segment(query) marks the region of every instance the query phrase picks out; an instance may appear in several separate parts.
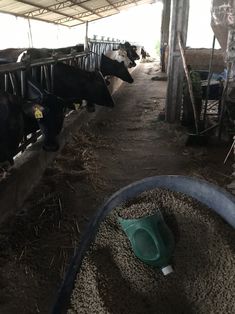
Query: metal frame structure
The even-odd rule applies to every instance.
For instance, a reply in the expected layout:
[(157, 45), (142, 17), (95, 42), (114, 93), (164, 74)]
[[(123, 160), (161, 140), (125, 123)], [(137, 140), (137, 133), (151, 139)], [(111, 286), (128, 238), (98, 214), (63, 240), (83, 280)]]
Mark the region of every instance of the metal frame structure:
[(92, 21), (117, 14), (121, 11), (134, 6), (149, 3), (154, 3), (156, 0), (94, 0), (96, 1), (88, 0), (68, 0), (70, 1), (56, 0), (41, 1), (31, 0), (2, 0), (0, 3), (0, 13), (6, 13), (25, 18), (33, 19), (52, 23), (71, 27), (79, 25), (87, 22)]

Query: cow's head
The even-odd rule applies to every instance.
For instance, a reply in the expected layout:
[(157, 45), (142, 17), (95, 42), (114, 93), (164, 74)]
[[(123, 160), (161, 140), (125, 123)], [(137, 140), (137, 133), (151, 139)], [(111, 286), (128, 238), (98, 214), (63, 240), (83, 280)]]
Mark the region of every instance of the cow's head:
[(122, 60), (127, 68), (131, 68), (132, 66), (132, 62), (129, 58), (127, 54), (127, 51), (124, 49), (122, 48), (118, 50), (118, 56), (117, 61), (122, 62)]
[(102, 55), (101, 60), (101, 67), (100, 65), (101, 71), (104, 76), (109, 75), (115, 76), (119, 78), (124, 81), (128, 82), (129, 83), (133, 83), (133, 79), (130, 74), (123, 61), (121, 62), (116, 61), (109, 58), (104, 55)]
[(128, 42), (123, 43), (125, 44), (120, 44), (119, 47), (119, 49), (124, 49), (126, 51), (128, 59), (129, 58), (131, 62), (129, 65), (129, 67), (135, 67), (136, 65), (135, 60), (139, 60), (140, 58), (140, 57), (137, 53), (137, 47), (134, 45), (132, 45)]
[(0, 92), (0, 163), (8, 162), (13, 165), (13, 156), (17, 153), (17, 149), (23, 137), (24, 131), (24, 127), (23, 114), (21, 108), (21, 100), (16, 96), (8, 94), (4, 92)]
[(41, 128), (40, 129), (44, 137), (43, 146), (44, 151), (57, 151), (59, 148), (59, 144), (57, 138), (57, 136), (60, 132), (63, 126), (64, 117), (65, 105), (64, 101), (54, 95), (45, 92), (43, 99), (43, 103), (40, 104), (33, 101), (29, 101), (23, 105), (24, 112), (27, 117), (27, 124), (33, 128), (31, 132), (35, 132), (35, 123), (37, 124), (37, 128)]
[(115, 76), (116, 76), (123, 80), (124, 81), (128, 82), (129, 83), (133, 83), (134, 81), (126, 66), (125, 65), (124, 61), (120, 62), (116, 62), (118, 63), (115, 65), (115, 74), (116, 72)]
[(107, 85), (103, 76), (100, 71), (94, 71), (96, 72), (91, 72), (92, 82), (92, 90), (90, 91), (89, 100), (89, 101), (98, 105), (110, 107), (114, 107), (114, 101), (108, 89)]

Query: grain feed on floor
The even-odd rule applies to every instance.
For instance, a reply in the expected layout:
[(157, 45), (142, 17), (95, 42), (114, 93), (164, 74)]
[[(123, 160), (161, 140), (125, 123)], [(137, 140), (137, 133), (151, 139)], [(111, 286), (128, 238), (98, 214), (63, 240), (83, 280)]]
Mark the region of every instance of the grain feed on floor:
[[(81, 269), (78, 275), (72, 295), (69, 314), (81, 313), (118, 314), (171, 314), (183, 313), (208, 314), (235, 313), (235, 260), (234, 251), (235, 237), (234, 230), (219, 217), (203, 205), (183, 194), (161, 189), (156, 189), (151, 191), (142, 193), (139, 197), (128, 202), (121, 207), (114, 209), (101, 224), (97, 235), (82, 263)], [(118, 217), (135, 218), (153, 213), (160, 208), (167, 223), (174, 233), (176, 240), (176, 245), (173, 259), (175, 272), (165, 277), (159, 269), (146, 265), (135, 257), (131, 249), (130, 243), (117, 221)]]

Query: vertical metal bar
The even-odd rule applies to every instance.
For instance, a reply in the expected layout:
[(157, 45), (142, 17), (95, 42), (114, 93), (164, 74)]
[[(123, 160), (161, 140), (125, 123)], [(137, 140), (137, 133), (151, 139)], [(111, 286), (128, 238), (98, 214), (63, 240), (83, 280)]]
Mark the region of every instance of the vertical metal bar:
[(189, 92), (190, 98), (192, 105), (194, 117), (194, 120), (196, 133), (197, 135), (199, 131), (198, 124), (199, 118), (197, 113), (195, 99), (193, 92), (193, 87), (192, 82), (189, 71), (188, 71), (185, 57), (185, 53), (182, 44), (181, 39), (181, 35), (178, 31), (178, 41), (181, 55), (184, 69), (188, 85)]
[(45, 65), (43, 66), (44, 72), (44, 74), (46, 86), (46, 90), (50, 92), (50, 80), (48, 70), (47, 65)]
[(208, 79), (207, 83), (206, 96), (204, 109), (203, 118), (203, 123), (205, 124), (206, 117), (207, 111), (208, 102), (210, 86), (210, 83), (212, 75), (212, 64), (214, 55), (215, 41), (215, 34), (213, 37), (212, 48), (210, 60), (209, 69)]
[(88, 51), (89, 47), (88, 49), (88, 21), (86, 21), (85, 37), (84, 47), (84, 51)]
[(25, 72), (26, 71), (22, 70), (20, 72), (20, 77), (21, 91), (21, 95), (24, 99), (26, 90), (25, 88), (26, 84), (25, 79), (26, 77)]
[(7, 92), (9, 87), (9, 73), (5, 73), (4, 76), (4, 91)]
[(51, 84), (51, 93), (54, 93), (54, 64), (51, 64), (50, 66), (50, 70)]
[(10, 82), (11, 80), (12, 90), (14, 95), (17, 95), (18, 93), (17, 85), (15, 75), (14, 73), (9, 72)]
[(40, 67), (40, 83), (42, 87), (44, 87), (43, 84), (43, 83), (44, 79), (43, 81), (44, 75), (44, 70), (42, 64)]
[(31, 48), (32, 46), (33, 48), (33, 41), (32, 32), (31, 25), (29, 17), (28, 19), (29, 33), (30, 44), (29, 42)]
[(32, 67), (31, 70), (32, 74), (32, 78), (37, 81), (38, 81), (37, 74), (37, 68), (36, 67)]
[(228, 90), (230, 76), (232, 71), (232, 66), (233, 62), (229, 61), (228, 63), (227, 61), (227, 75), (224, 88), (223, 91), (223, 93), (221, 97), (221, 107), (219, 119), (219, 125), (218, 134), (218, 138), (221, 139), (222, 132), (223, 120), (225, 112), (226, 106), (226, 102)]

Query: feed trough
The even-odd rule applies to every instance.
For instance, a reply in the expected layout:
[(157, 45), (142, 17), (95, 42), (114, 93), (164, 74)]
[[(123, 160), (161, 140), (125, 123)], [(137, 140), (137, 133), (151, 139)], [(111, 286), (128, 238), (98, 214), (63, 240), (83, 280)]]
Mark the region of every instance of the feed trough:
[[(176, 251), (181, 252), (175, 255), (176, 268), (172, 275), (165, 277), (161, 274), (159, 270), (152, 269), (151, 266), (145, 266), (151, 268), (143, 268), (143, 263), (135, 260), (130, 253), (126, 251), (124, 255), (120, 252), (121, 257), (127, 256), (131, 264), (132, 263), (137, 267), (131, 267), (134, 269), (138, 269), (138, 272), (128, 279), (129, 274), (127, 274), (126, 280), (124, 286), (125, 286), (128, 280), (128, 286), (124, 293), (130, 292), (129, 285), (131, 286), (133, 278), (137, 278), (140, 273), (139, 279), (141, 283), (141, 289), (146, 289), (143, 293), (147, 294), (149, 286), (151, 291), (158, 291), (157, 287), (153, 289), (155, 284), (153, 279), (158, 277), (158, 281), (161, 286), (161, 300), (168, 297), (171, 290), (165, 285), (170, 285), (170, 281), (175, 281), (178, 285), (179, 279), (173, 277), (182, 272), (182, 277), (180, 281), (187, 280), (186, 287), (188, 287), (186, 290), (190, 292), (190, 277), (193, 273), (193, 283), (196, 287), (196, 283), (200, 278), (204, 278), (207, 276), (206, 269), (207, 258), (213, 250), (213, 248), (217, 242), (219, 243), (219, 236), (223, 236), (223, 234), (219, 235), (217, 228), (221, 222), (223, 228), (227, 228), (227, 232), (233, 232), (232, 228), (235, 228), (235, 198), (223, 189), (200, 179), (182, 176), (166, 176), (159, 176), (147, 178), (129, 185), (123, 188), (111, 196), (107, 202), (98, 210), (95, 216), (90, 222), (87, 229), (82, 238), (79, 246), (73, 259), (72, 260), (64, 281), (62, 285), (56, 302), (52, 311), (52, 313), (65, 313), (69, 306), (71, 297), (77, 277), (83, 270), (81, 271), (83, 263), (87, 260), (86, 256), (91, 248), (96, 236), (103, 241), (102, 249), (107, 248), (106, 243), (108, 243), (110, 239), (114, 242), (114, 249), (119, 249), (118, 236), (110, 237), (103, 237), (103, 231), (104, 221), (108, 219), (111, 224), (110, 230), (116, 228), (114, 222), (117, 220), (115, 215), (112, 216), (112, 213), (116, 214), (114, 209), (120, 212), (120, 207), (124, 202), (128, 202), (142, 194), (154, 189), (166, 189), (172, 193), (179, 192), (194, 199), (207, 206), (211, 210), (208, 210), (210, 215), (212, 212), (212, 218), (208, 218), (210, 223), (212, 221), (214, 216), (220, 221), (213, 225), (214, 230), (212, 230), (218, 238), (218, 241), (213, 242), (207, 241), (210, 239), (204, 235), (202, 238), (212, 246), (211, 249), (204, 251), (203, 256), (205, 260), (200, 257), (200, 242), (196, 243), (198, 239), (193, 238), (194, 234), (200, 226), (199, 221), (195, 228), (191, 228), (191, 234), (184, 234), (184, 229), (181, 235), (184, 247), (190, 246), (185, 252), (180, 251), (180, 241), (176, 247)], [(108, 291), (113, 297), (111, 301), (115, 299), (115, 293), (120, 294), (119, 270), (112, 261), (112, 263), (107, 262), (107, 267), (103, 267), (106, 263), (104, 251), (101, 250), (97, 260), (97, 267), (95, 272), (97, 277), (97, 270), (104, 271), (99, 278), (99, 283), (102, 283), (103, 278), (109, 283), (110, 278), (107, 278), (105, 271), (111, 270), (113, 277), (116, 281), (115, 285), (108, 287)], [(131, 296), (137, 301), (135, 308), (137, 313), (141, 312), (142, 303), (141, 294), (138, 292)], [(176, 284), (176, 298), (172, 301), (184, 304), (185, 300), (180, 298), (182, 297), (180, 290)], [(183, 214), (179, 217), (183, 217), (183, 228), (188, 226), (187, 213), (189, 207), (185, 206)], [(191, 264), (191, 252), (196, 251), (195, 259), (196, 263), (195, 265)], [(146, 304), (145, 313), (153, 313), (151, 308), (152, 304)], [(110, 298), (106, 294), (105, 298), (106, 305), (110, 306)], [(151, 209), (146, 202), (147, 214), (152, 214)], [(84, 313), (86, 312), (78, 309), (77, 311), (69, 311), (69, 313)], [(93, 305), (97, 308), (96, 312), (102, 313), (102, 311), (98, 311), (99, 303), (98, 301)], [(119, 234), (123, 242), (125, 242), (125, 235)], [(186, 311), (190, 309), (192, 302), (187, 305)], [(175, 209), (180, 208), (179, 203), (175, 203)], [(203, 218), (207, 218), (208, 214), (200, 214)], [(170, 309), (166, 309), (164, 313), (171, 313)], [(230, 260), (231, 270), (234, 264), (231, 260)], [(220, 216), (228, 223), (226, 224), (219, 217)], [(118, 313), (121, 309), (117, 309), (113, 313)], [(191, 247), (190, 238), (194, 241)], [(148, 274), (149, 278), (141, 278)], [(203, 306), (210, 304), (204, 300), (206, 302)], [(136, 210), (135, 203), (132, 207)], [(227, 246), (222, 240), (222, 245)], [(212, 278), (215, 283), (217, 278)], [(162, 305), (167, 307), (167, 302)], [(128, 267), (124, 266), (124, 272)], [(204, 264), (200, 265), (201, 259)], [(175, 239), (177, 240), (177, 234), (175, 234)], [(197, 220), (197, 215), (193, 217)], [(111, 313), (112, 310), (105, 311)], [(93, 312), (91, 308), (89, 312)], [(173, 198), (170, 194), (170, 198), (173, 199)], [(164, 283), (161, 279), (164, 278)], [(173, 313), (178, 313), (177, 310)], [(125, 208), (124, 212), (128, 210)], [(121, 303), (122, 299), (118, 301)], [(156, 190), (158, 194), (160, 192)], [(102, 259), (104, 262), (102, 265)], [(123, 300), (124, 303), (125, 296)]]

